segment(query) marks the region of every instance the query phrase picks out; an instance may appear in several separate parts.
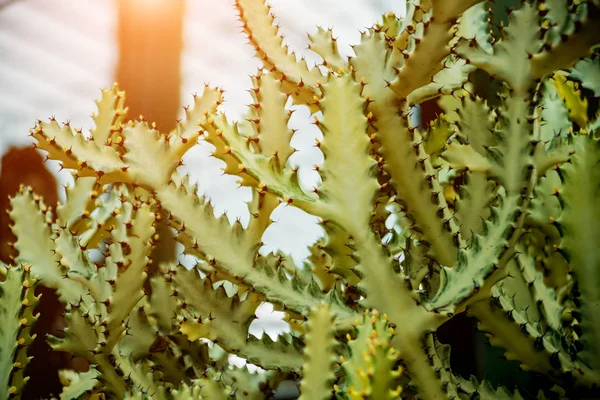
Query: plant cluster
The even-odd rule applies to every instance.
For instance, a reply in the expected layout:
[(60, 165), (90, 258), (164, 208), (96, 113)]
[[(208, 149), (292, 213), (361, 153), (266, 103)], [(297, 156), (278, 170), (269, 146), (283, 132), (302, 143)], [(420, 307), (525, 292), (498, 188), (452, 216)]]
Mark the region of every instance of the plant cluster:
[[(265, 0), (236, 0), (241, 23), (264, 67), (252, 80), (253, 103), (242, 121), (234, 122), (218, 111), (223, 92), (207, 86), (172, 132), (162, 133), (142, 119), (126, 121), (125, 96), (116, 86), (103, 91), (89, 136), (55, 120), (39, 121), (31, 133), (38, 147), (75, 174), (65, 202), (52, 209), (26, 187), (12, 199), (9, 212), (16, 239), (14, 264), (1, 270), (0, 399), (20, 396), (25, 381), (29, 332), (36, 319), (33, 289), (39, 283), (56, 290), (66, 307), (64, 336), (48, 338), (54, 349), (88, 360), (88, 372), (60, 371), (65, 388), (59, 398), (266, 399), (284, 379), (297, 380), (301, 399), (499, 399), (593, 397), (600, 381), (600, 152), (597, 106), (600, 93), (600, 56), (594, 49), (600, 42), (597, 27), (600, 2), (557, 0), (516, 2), (511, 9), (498, 2), (475, 0), (412, 0), (403, 19), (390, 14), (364, 33), (348, 59), (340, 57), (331, 29), (309, 36), (311, 49), (323, 58), (323, 64), (311, 68), (287, 49)], [(524, 369), (547, 376), (554, 384), (529, 394), (463, 376), (452, 370), (449, 347), (440, 343), (435, 331), (460, 313), (469, 313), (490, 341)], [(212, 204), (177, 170), (183, 156), (200, 139), (212, 144), (225, 174), (237, 175), (240, 185), (252, 188), (248, 225), (215, 216)], [(282, 203), (319, 217), (325, 236), (310, 247), (311, 257), (300, 267), (284, 254), (259, 253), (272, 211)], [(322, 183), (310, 189), (303, 186), (290, 160), (292, 135), (287, 100), (310, 109), (323, 138), (316, 143), (325, 160), (317, 167)], [(284, 312), (292, 332), (273, 341), (265, 334), (261, 340), (247, 333), (258, 306), (268, 301)], [(409, 115), (413, 106), (435, 100), (444, 112), (422, 127), (412, 125)], [(175, 239), (198, 261), (194, 269), (183, 268), (165, 249)], [(265, 369), (261, 374), (231, 366), (227, 360), (231, 353)]]

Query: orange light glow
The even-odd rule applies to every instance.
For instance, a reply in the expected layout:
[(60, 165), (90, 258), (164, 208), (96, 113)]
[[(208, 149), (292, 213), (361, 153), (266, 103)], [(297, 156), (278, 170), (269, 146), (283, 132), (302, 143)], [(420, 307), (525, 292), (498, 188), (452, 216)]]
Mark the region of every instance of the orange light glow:
[(173, 128), (180, 106), (182, 35), (184, 0), (119, 0), (118, 34), (119, 44), (119, 59), (117, 71), (117, 80), (120, 86), (127, 94), (127, 102), (129, 109), (129, 115), (143, 115), (150, 122), (155, 122), (159, 130), (167, 131)]

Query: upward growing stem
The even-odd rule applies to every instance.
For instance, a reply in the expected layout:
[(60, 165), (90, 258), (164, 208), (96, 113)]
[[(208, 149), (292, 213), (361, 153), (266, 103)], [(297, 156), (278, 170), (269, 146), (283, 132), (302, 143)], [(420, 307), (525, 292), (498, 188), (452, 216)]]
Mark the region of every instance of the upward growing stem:
[(440, 400), (448, 398), (440, 381), (431, 365), (423, 344), (426, 335), (436, 330), (447, 318), (442, 315), (429, 312), (418, 305), (407, 285), (402, 280), (400, 275), (394, 272), (391, 257), (385, 255), (381, 246), (376, 239), (374, 234), (371, 233), (355, 237), (357, 245), (357, 252), (361, 260), (358, 268), (362, 278), (358, 287), (366, 293), (366, 298), (365, 302), (367, 306), (387, 315), (390, 322), (395, 325), (397, 334), (393, 339), (392, 344), (399, 352), (411, 379), (411, 385), (418, 390), (420, 398), (427, 400)]

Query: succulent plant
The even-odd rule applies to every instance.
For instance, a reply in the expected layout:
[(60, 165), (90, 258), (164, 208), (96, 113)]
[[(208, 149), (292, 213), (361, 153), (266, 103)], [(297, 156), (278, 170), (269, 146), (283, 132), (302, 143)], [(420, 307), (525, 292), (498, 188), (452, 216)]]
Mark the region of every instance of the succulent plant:
[[(264, 68), (252, 78), (252, 103), (243, 123), (234, 122), (218, 111), (223, 92), (207, 86), (172, 132), (162, 133), (142, 119), (126, 122), (125, 95), (115, 86), (102, 92), (90, 137), (56, 121), (39, 122), (31, 133), (37, 147), (72, 171), (76, 184), (67, 190), (67, 202), (51, 210), (27, 187), (11, 200), (10, 214), (16, 239), (14, 265), (7, 269), (0, 305), (5, 319), (16, 325), (2, 334), (2, 365), (23, 359), (24, 350), (14, 353), (17, 323), (23, 318), (11, 304), (31, 295), (20, 286), (26, 272), (57, 291), (66, 308), (64, 337), (48, 337), (54, 348), (89, 360), (89, 371), (61, 371), (65, 387), (60, 399), (87, 397), (179, 399), (268, 398), (284, 379), (298, 381), (301, 399), (594, 398), (600, 382), (600, 202), (599, 136), (600, 56), (597, 51), (600, 2), (556, 0), (513, 2), (514, 8), (479, 0), (413, 0), (402, 19), (389, 13), (364, 33), (347, 61), (339, 53), (332, 31), (320, 29), (310, 37), (310, 48), (324, 59), (322, 65), (310, 67), (286, 47), (265, 0), (236, 0), (240, 21)], [(462, 376), (452, 370), (449, 346), (440, 343), (436, 330), (462, 312), (474, 318), (493, 346), (504, 349), (505, 357), (553, 383), (529, 393)], [(215, 216), (212, 203), (176, 171), (183, 156), (199, 139), (210, 143), (226, 174), (239, 176), (239, 185), (252, 188), (248, 225)], [(311, 246), (309, 259), (301, 267), (283, 253), (259, 254), (272, 211), (282, 203), (318, 217), (325, 237)], [(290, 161), (292, 131), (287, 101), (310, 109), (324, 138), (316, 143), (325, 159), (318, 169), (322, 182), (311, 190), (304, 187)], [(275, 340), (248, 335), (258, 305), (268, 301), (284, 312), (293, 332)], [(190, 271), (160, 251), (159, 224), (168, 224), (197, 264)], [(444, 112), (433, 121), (414, 127), (409, 117), (413, 106), (435, 100)], [(23, 382), (17, 363), (1, 382), (17, 394)], [(260, 375), (226, 362), (231, 353), (265, 369)], [(476, 74), (487, 76), (490, 84), (474, 84)]]
[(0, 311), (3, 316), (3, 322), (0, 327), (0, 339), (2, 343), (0, 350), (0, 384), (2, 388), (0, 399), (7, 399), (13, 396), (18, 396), (29, 378), (25, 374), (25, 370), (30, 360), (26, 350), (36, 337), (31, 334), (31, 329), (40, 315), (33, 313), (40, 297), (33, 294), (38, 280), (30, 275), (30, 268), (27, 264), (16, 267), (7, 268), (4, 266), (0, 266), (0, 276), (2, 280), (0, 284)]

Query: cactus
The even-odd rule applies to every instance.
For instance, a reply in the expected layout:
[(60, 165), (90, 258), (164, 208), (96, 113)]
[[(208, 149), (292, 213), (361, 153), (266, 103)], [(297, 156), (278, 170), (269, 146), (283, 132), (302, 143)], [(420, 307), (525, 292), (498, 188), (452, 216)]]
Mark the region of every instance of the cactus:
[(28, 346), (32, 343), (36, 336), (31, 334), (31, 329), (39, 317), (39, 314), (34, 314), (34, 310), (41, 296), (35, 296), (34, 292), (38, 279), (31, 276), (31, 268), (25, 264), (17, 266), (13, 266), (8, 268), (4, 265), (0, 266), (0, 307), (4, 320), (0, 328), (0, 339), (2, 343), (0, 350), (0, 399), (20, 398), (24, 386), (29, 379), (25, 372), (30, 359), (27, 353)]
[[(557, 0), (514, 2), (511, 8), (479, 0), (412, 0), (403, 19), (389, 14), (363, 34), (348, 60), (341, 57), (331, 31), (317, 30), (309, 47), (323, 58), (323, 65), (310, 67), (287, 49), (265, 0), (236, 0), (240, 21), (264, 68), (252, 78), (252, 103), (245, 123), (234, 122), (218, 111), (224, 95), (220, 89), (206, 86), (174, 130), (164, 134), (142, 118), (126, 122), (125, 96), (116, 85), (102, 93), (90, 138), (55, 120), (39, 121), (31, 133), (37, 147), (72, 171), (76, 184), (67, 190), (67, 202), (51, 209), (27, 187), (12, 199), (9, 213), (16, 238), (14, 263), (24, 266), (46, 286), (56, 289), (66, 308), (64, 337), (48, 337), (52, 347), (89, 360), (89, 372), (62, 371), (63, 398), (96, 397), (154, 399), (214, 398), (267, 399), (284, 379), (297, 381), (303, 399), (592, 398), (600, 383), (600, 234), (598, 209), (600, 149), (598, 104), (600, 67), (595, 20), (600, 14), (600, 2)], [(441, 343), (436, 330), (460, 313), (467, 313), (505, 357), (552, 383), (530, 393), (453, 372), (449, 346)], [(215, 216), (213, 206), (177, 169), (183, 156), (199, 139), (210, 143), (226, 174), (238, 176), (240, 185), (252, 188), (248, 225)], [(310, 258), (300, 267), (283, 253), (258, 253), (272, 212), (281, 203), (319, 217), (325, 236), (310, 247)], [(289, 160), (292, 135), (286, 103), (291, 99), (299, 107), (309, 107), (324, 138), (316, 143), (325, 160), (316, 167), (322, 182), (308, 191)], [(259, 339), (248, 333), (258, 305), (268, 301), (284, 312), (292, 334)], [(159, 252), (157, 226), (167, 222), (176, 232), (175, 238), (198, 263), (190, 271)], [(21, 294), (22, 269), (8, 267), (1, 305), (4, 318), (16, 323), (21, 318), (10, 306)], [(412, 106), (435, 100), (444, 112), (422, 129), (410, 120)], [(14, 360), (14, 330), (3, 333), (2, 363)], [(264, 369), (260, 374), (229, 365), (227, 355), (237, 355)], [(0, 372), (2, 384), (23, 385), (19, 374)], [(485, 73), (493, 84), (474, 84)]]

